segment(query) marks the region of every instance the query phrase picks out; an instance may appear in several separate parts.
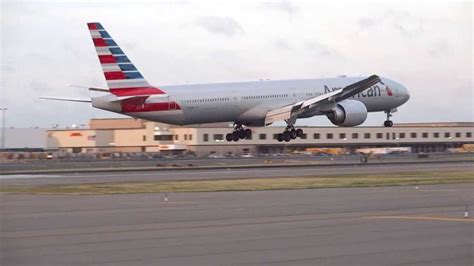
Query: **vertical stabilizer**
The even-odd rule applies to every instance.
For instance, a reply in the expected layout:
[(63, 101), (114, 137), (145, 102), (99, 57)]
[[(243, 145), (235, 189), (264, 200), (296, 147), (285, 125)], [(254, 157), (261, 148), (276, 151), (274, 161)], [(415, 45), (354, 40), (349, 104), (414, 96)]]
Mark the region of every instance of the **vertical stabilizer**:
[(165, 94), (164, 92), (157, 88), (150, 85), (149, 84), (131, 61), (103, 27), (100, 23), (87, 23), (103, 72), (109, 88), (110, 92), (118, 96), (125, 96)]

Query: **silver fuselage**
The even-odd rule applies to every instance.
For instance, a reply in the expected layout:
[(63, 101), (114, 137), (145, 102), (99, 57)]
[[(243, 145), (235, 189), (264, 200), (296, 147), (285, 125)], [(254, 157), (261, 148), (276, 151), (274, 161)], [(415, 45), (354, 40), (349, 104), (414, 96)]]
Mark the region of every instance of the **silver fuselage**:
[[(255, 126), (262, 126), (267, 112), (277, 108), (311, 98), (354, 83), (366, 77), (342, 77), (338, 78), (291, 80), (261, 81), (183, 85), (169, 86), (160, 86), (159, 88), (166, 92), (167, 96), (157, 95), (148, 96), (147, 103), (173, 102), (177, 103), (176, 108), (172, 107), (168, 110), (164, 111), (134, 112), (122, 112), (117, 104), (108, 104), (108, 100), (112, 95), (107, 95), (92, 99), (94, 107), (148, 120), (180, 125), (198, 124), (220, 122), (240, 122)], [(409, 93), (406, 87), (399, 83), (386, 78), (381, 78), (383, 83), (379, 83), (360, 93), (350, 98), (364, 103), (368, 112), (389, 111), (405, 103), (409, 98)], [(310, 111), (299, 115), (298, 118), (305, 118), (324, 114), (317, 111)]]

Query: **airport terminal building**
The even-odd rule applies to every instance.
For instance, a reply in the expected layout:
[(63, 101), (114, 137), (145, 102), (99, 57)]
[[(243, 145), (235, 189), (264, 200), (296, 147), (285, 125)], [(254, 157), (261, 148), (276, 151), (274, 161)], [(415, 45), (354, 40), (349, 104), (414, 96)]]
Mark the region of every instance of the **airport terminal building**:
[(58, 150), (62, 152), (80, 153), (135, 152), (159, 152), (169, 154), (183, 154), (190, 153), (200, 156), (211, 154), (226, 155), (281, 153), (306, 150), (312, 148), (343, 148), (350, 151), (360, 148), (393, 147), (410, 147), (412, 152), (440, 152), (474, 143), (473, 133), (474, 129), (474, 122), (425, 123), (417, 123), (397, 124), (393, 127), (389, 128), (375, 126), (343, 128), (339, 127), (302, 127), (304, 134), (302, 138), (298, 138), (289, 142), (278, 142), (275, 136), (284, 129), (280, 127), (266, 127), (252, 128), (253, 134), (250, 138), (236, 142), (229, 142), (225, 141), (225, 135), (232, 131), (231, 124), (224, 123), (187, 127), (176, 126), (130, 118), (122, 119), (91, 119), (88, 128), (51, 129), (47, 131), (47, 148), (51, 150)]

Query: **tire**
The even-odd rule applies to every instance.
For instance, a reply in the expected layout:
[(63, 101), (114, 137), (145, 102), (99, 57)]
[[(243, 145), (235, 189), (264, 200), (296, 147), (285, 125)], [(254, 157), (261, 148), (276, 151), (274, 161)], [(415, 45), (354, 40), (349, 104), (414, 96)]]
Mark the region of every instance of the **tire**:
[(238, 133), (240, 139), (245, 139), (246, 136), (244, 135), (246, 134), (244, 130), (239, 130)]
[(393, 127), (393, 121), (389, 121), (389, 127)]
[(302, 137), (304, 133), (302, 129), (297, 129), (296, 131), (297, 137), (301, 137), (300, 138)]
[(297, 138), (297, 134), (295, 130), (291, 130), (290, 133), (290, 138), (292, 139), (296, 139)]
[(290, 132), (286, 131), (283, 133), (283, 139), (285, 142), (289, 142), (291, 139)]
[(226, 133), (226, 140), (229, 142), (233, 141), (233, 134), (232, 133), (228, 133), (227, 135)]
[(251, 138), (252, 134), (252, 131), (250, 129), (246, 129), (244, 130), (245, 134), (245, 138)]
[(278, 142), (282, 142), (283, 140), (283, 134), (281, 133), (280, 132), (277, 136), (277, 138)]
[(240, 132), (234, 131), (232, 134), (233, 141), (237, 141), (235, 142), (239, 141), (240, 138), (239, 133)]
[(389, 122), (392, 122), (388, 120), (387, 120), (385, 121), (384, 122), (384, 127), (390, 127)]

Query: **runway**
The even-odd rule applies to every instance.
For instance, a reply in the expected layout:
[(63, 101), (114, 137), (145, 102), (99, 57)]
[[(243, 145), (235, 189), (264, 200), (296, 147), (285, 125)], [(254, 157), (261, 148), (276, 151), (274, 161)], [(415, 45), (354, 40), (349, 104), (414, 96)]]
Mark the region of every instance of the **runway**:
[(474, 219), (463, 219), (465, 208), (474, 213), (474, 184), (460, 184), (413, 187), (393, 187), (264, 191), (256, 192), (179, 193), (167, 195), (169, 202), (164, 202), (164, 194), (143, 194), (92, 196), (56, 196), (0, 195), (2, 201), (1, 252), (1, 265), (444, 265), (473, 265)]
[(184, 171), (178, 169), (174, 170), (162, 171), (130, 172), (116, 172), (64, 174), (14, 175), (0, 175), (0, 184), (7, 185), (31, 185), (54, 184), (72, 184), (95, 183), (112, 182), (147, 181), (213, 179), (238, 178), (273, 177), (295, 177), (318, 176), (365, 173), (369, 174), (382, 173), (416, 171), (435, 171), (440, 170), (444, 171), (457, 170), (474, 170), (474, 166), (470, 163), (450, 162), (440, 162), (435, 164), (431, 163), (405, 164), (394, 164), (378, 165), (372, 164), (362, 165), (358, 164), (341, 166), (342, 165), (299, 167), (232, 169), (234, 168)]

